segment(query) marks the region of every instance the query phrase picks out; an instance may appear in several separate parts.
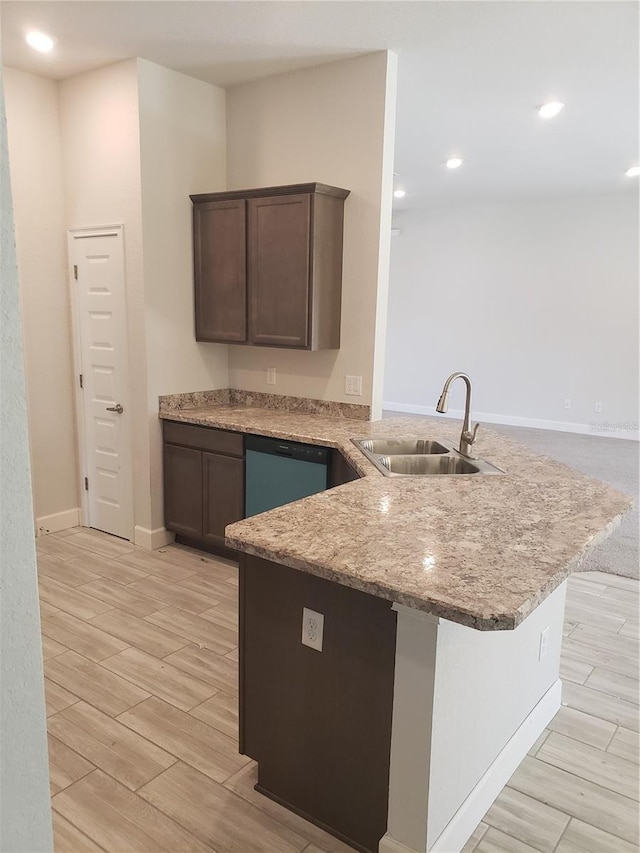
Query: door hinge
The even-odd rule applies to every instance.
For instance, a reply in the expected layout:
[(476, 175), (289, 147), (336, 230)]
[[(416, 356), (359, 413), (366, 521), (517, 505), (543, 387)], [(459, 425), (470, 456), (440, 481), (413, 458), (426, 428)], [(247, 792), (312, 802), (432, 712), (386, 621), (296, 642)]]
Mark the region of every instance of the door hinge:
[(84, 481), (85, 490), (88, 490), (89, 486), (88, 478), (86, 477), (85, 476)]
[(78, 266), (76, 265), (73, 266), (74, 279), (77, 280), (78, 280)]
[(79, 374), (79, 383), (81, 390), (83, 387), (83, 375), (81, 374)]

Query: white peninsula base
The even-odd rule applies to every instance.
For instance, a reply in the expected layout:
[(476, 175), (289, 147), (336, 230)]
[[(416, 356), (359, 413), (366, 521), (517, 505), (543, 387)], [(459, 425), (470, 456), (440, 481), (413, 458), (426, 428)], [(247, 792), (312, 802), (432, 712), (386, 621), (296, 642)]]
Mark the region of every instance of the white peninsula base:
[(390, 771), (388, 829), (379, 846), (379, 853), (458, 853), (521, 761), (560, 707), (561, 689), (559, 670), (566, 589), (566, 581), (513, 631), (480, 631), (395, 604), (398, 613)]

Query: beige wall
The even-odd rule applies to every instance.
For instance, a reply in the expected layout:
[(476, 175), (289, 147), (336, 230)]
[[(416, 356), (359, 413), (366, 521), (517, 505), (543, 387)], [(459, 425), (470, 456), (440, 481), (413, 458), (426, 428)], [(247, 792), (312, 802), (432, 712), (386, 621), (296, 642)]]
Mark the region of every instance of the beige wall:
[[(131, 420), (136, 541), (147, 544), (162, 527), (161, 434), (157, 416), (157, 395), (226, 386), (379, 405), (377, 370), (384, 340), (396, 77), (395, 57), (385, 52), (289, 74), (234, 89), (225, 99), (225, 91), (143, 60), (128, 60), (55, 83), (15, 72), (14, 112), (19, 115), (18, 196), (22, 220), (29, 223), (27, 262), (36, 273), (25, 310), (33, 347), (29, 376), (34, 388), (31, 423), (37, 500), (43, 495), (42, 513), (67, 510), (78, 505), (73, 399), (73, 373), (66, 265), (66, 228), (124, 224)], [(232, 188), (318, 180), (352, 190), (346, 206), (342, 345), (339, 351), (311, 353), (199, 344), (194, 340), (190, 193), (225, 189), (227, 179)], [(363, 398), (344, 396), (344, 374), (363, 376)], [(277, 366), (278, 385), (266, 388), (265, 367)], [(47, 348), (39, 346), (43, 326), (50, 335)]]
[(144, 261), (148, 418), (151, 453), (150, 479), (152, 508), (151, 530), (163, 527), (161, 449), (161, 427), (158, 418), (158, 395), (228, 387), (227, 347), (223, 345), (199, 344), (195, 341), (192, 256), (191, 205), (189, 197), (191, 193), (224, 190), (226, 183), (226, 127), (224, 90), (140, 59), (138, 65)]
[[(298, 71), (233, 88), (227, 94), (228, 188), (252, 187), (316, 181), (339, 186), (352, 191), (345, 205), (342, 323), (341, 349), (337, 351), (304, 352), (229, 346), (230, 387), (374, 405), (374, 415), (381, 406), (381, 380), (374, 376), (374, 367), (381, 372), (383, 358), (375, 346), (384, 346), (384, 325), (388, 264), (385, 260), (389, 237), (395, 107), (396, 57), (385, 51), (358, 58)], [(363, 397), (347, 397), (344, 393), (345, 374), (363, 376)], [(277, 386), (266, 386), (267, 366), (277, 367)]]
[(124, 227), (128, 325), (131, 431), (133, 437), (134, 513), (136, 525), (150, 526), (149, 440), (146, 402), (147, 398), (144, 289), (143, 274), (141, 190), (137, 60), (132, 59), (64, 80), (59, 85), (67, 223), (69, 228), (123, 223)]
[(71, 334), (59, 114), (56, 82), (8, 68), (4, 71), (10, 160), (15, 212), (17, 251), (22, 307), (34, 507), (38, 526), (56, 528), (57, 523), (77, 516), (79, 503), (73, 392)]
[(194, 338), (190, 193), (225, 189), (226, 177), (225, 91), (143, 60), (131, 59), (56, 83), (10, 70), (11, 114), (19, 237), (27, 347), (34, 478), (37, 515), (68, 511), (78, 507), (71, 324), (66, 266), (67, 228), (124, 224), (130, 389), (129, 408), (133, 450), (134, 516), (136, 540), (149, 545), (152, 532), (162, 528), (161, 433), (157, 413), (159, 394), (228, 386), (227, 347), (197, 344)]

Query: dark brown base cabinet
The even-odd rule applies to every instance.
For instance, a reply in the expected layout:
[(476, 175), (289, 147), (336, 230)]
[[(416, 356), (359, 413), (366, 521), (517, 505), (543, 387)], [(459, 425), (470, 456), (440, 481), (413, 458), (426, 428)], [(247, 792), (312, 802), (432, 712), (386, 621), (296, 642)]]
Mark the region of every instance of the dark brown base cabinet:
[(215, 429), (164, 421), (164, 491), (165, 527), (176, 534), (180, 540), (194, 546), (222, 553), (226, 552), (224, 531), (226, 526), (244, 517), (244, 462), (243, 439), (241, 434)]
[[(178, 541), (188, 545), (232, 557), (237, 556), (236, 552), (225, 546), (225, 527), (245, 517), (245, 484), (244, 439), (241, 433), (177, 422), (163, 421), (164, 508), (166, 529), (175, 533)], [(358, 478), (358, 474), (335, 448), (331, 453), (328, 474), (328, 488), (338, 486)]]
[(311, 350), (340, 348), (340, 340), (344, 201), (350, 191), (317, 183), (311, 183), (259, 189), (192, 195), (196, 340), (203, 341)]
[[(249, 555), (242, 555), (240, 563), (240, 751), (258, 762), (257, 790), (320, 826), (361, 851), (377, 853), (379, 840), (386, 832), (396, 634), (396, 615), (389, 601)], [(302, 612), (305, 606), (324, 615), (323, 650), (319, 652), (301, 644)]]

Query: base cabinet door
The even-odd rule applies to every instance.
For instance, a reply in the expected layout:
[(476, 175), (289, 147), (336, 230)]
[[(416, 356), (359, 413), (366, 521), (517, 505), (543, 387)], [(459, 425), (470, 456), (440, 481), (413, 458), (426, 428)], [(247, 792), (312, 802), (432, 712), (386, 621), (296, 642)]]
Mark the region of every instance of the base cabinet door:
[(180, 535), (195, 539), (202, 539), (203, 521), (203, 510), (202, 493), (203, 477), (202, 452), (194, 449), (165, 443), (164, 452), (164, 487), (165, 509), (165, 528)]
[(226, 526), (244, 518), (244, 462), (242, 458), (236, 458), (205, 452), (202, 454), (203, 488), (203, 540), (206, 545), (225, 546), (224, 530)]

